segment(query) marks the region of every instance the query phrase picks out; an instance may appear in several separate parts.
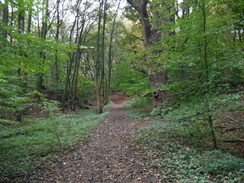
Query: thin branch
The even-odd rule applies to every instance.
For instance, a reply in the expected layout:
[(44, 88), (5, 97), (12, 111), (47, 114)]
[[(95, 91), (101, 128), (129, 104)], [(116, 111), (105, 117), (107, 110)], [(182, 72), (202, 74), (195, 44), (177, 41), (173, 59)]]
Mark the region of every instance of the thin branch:
[(145, 70), (141, 68), (136, 67), (135, 65), (131, 63), (131, 67), (137, 71), (142, 73), (146, 75), (148, 75), (148, 72)]

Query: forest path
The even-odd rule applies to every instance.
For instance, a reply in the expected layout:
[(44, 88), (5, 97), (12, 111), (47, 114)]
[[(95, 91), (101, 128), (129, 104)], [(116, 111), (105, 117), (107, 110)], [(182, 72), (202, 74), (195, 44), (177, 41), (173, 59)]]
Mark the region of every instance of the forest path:
[(86, 140), (79, 143), (70, 151), (61, 156), (57, 162), (53, 163), (47, 167), (34, 173), (34, 175), (30, 176), (28, 182), (36, 182), (77, 183), (158, 183), (163, 182), (160, 178), (156, 170), (150, 169), (146, 160), (144, 160), (142, 151), (136, 149), (133, 134), (134, 130), (149, 123), (149, 121), (139, 121), (130, 119), (127, 115), (127, 111), (122, 108), (122, 103), (126, 101), (123, 97), (119, 98), (118, 96), (112, 96), (111, 98), (115, 103), (110, 109), (110, 113), (100, 126), (96, 129), (93, 132)]

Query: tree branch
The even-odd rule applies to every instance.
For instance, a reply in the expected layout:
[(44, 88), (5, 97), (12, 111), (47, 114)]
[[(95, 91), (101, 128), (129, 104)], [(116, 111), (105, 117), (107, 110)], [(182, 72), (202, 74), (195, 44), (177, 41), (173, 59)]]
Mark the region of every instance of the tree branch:
[(141, 22), (143, 26), (144, 34), (144, 44), (146, 47), (150, 45), (151, 45), (152, 41), (151, 39), (152, 37), (152, 26), (149, 20), (149, 14), (147, 9), (148, 1), (149, 0), (127, 0), (128, 3), (139, 13)]
[(134, 0), (127, 0), (127, 1), (136, 11), (140, 13), (141, 12), (141, 8), (138, 2)]
[(137, 71), (142, 73), (146, 75), (148, 75), (148, 72), (145, 70), (141, 68), (136, 67), (135, 65), (131, 63), (131, 67)]
[(128, 33), (128, 31), (126, 34), (138, 40), (143, 41), (144, 41), (144, 39), (139, 37), (140, 36), (133, 35), (132, 33)]

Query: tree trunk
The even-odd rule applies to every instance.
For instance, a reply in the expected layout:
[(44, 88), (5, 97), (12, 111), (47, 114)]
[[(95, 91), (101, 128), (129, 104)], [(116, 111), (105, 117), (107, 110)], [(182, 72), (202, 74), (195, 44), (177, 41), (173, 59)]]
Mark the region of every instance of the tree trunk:
[[(5, 1), (4, 7), (3, 10), (3, 14), (2, 19), (4, 26), (7, 26), (8, 25), (9, 13), (8, 5), (8, 1)], [(2, 33), (3, 37), (7, 38), (7, 31), (3, 30), (2, 29)]]
[[(77, 94), (78, 84), (79, 74), (80, 62), (82, 51), (80, 47), (78, 46), (82, 45), (82, 41), (83, 33), (85, 26), (85, 20), (81, 21), (80, 18), (81, 16), (79, 8), (77, 8), (76, 11), (76, 16), (72, 26), (71, 29), (69, 36), (69, 41), (72, 42), (74, 36), (74, 43), (78, 45), (76, 52), (70, 53), (69, 54), (69, 61), (67, 62), (66, 71), (65, 87), (62, 99), (62, 106), (63, 110), (68, 107), (69, 108), (73, 110), (75, 110), (75, 109), (77, 102)], [(78, 7), (79, 7), (82, 0), (78, 0), (76, 3), (76, 7)], [(85, 13), (86, 12), (83, 12), (83, 17)], [(72, 35), (75, 34), (75, 36)], [(79, 24), (82, 23), (81, 25)]]
[[(73, 53), (69, 53), (69, 61), (67, 62), (66, 69), (66, 70), (65, 87), (62, 98), (62, 107), (63, 111), (67, 106), (66, 105), (68, 99), (70, 88), (71, 71), (73, 65), (74, 55)], [(69, 38), (70, 44), (72, 41), (72, 37), (75, 27), (77, 21), (78, 21), (77, 19), (77, 15), (74, 21), (70, 32)]]
[[(153, 95), (154, 107), (160, 107), (165, 101), (167, 96), (165, 91), (159, 88), (165, 85), (167, 80), (167, 71), (162, 69), (163, 70), (158, 70), (159, 66), (163, 68), (163, 64), (157, 62), (157, 69), (152, 63), (152, 59), (160, 53), (166, 53), (167, 51), (166, 49), (160, 50), (156, 50), (151, 48), (155, 43), (159, 43), (162, 39), (166, 38), (173, 33), (166, 30), (162, 32), (164, 33), (159, 32), (159, 27), (163, 25), (169, 25), (175, 18), (170, 18), (167, 14), (170, 9), (167, 3), (163, 2), (152, 5), (150, 7), (153, 11), (149, 12), (148, 7), (149, 9), (148, 0), (127, 0), (128, 3), (138, 12), (140, 16), (140, 20), (143, 27), (144, 45), (148, 54), (146, 61), (148, 71), (147, 72), (152, 89), (154, 89)], [(163, 14), (163, 17), (156, 9), (160, 7), (166, 7), (166, 13)], [(149, 14), (153, 17), (151, 22), (150, 19)]]
[(150, 74), (149, 75), (149, 80), (152, 88), (156, 89), (153, 93), (153, 97), (154, 105), (155, 109), (157, 107), (163, 107), (161, 106), (165, 101), (167, 96), (167, 92), (165, 90), (157, 89), (158, 88), (164, 86), (166, 83), (167, 71), (161, 71), (163, 72), (158, 72)]
[[(103, 102), (104, 79), (104, 59), (105, 39), (105, 32), (106, 14), (106, 0), (102, 0), (100, 1), (98, 26), (97, 46), (97, 50), (96, 67), (95, 73), (96, 91), (97, 110), (97, 113), (101, 113), (103, 112), (104, 100)], [(102, 28), (101, 26), (101, 22), (102, 24), (103, 27)], [(101, 37), (101, 33), (102, 31), (102, 36)], [(102, 22), (103, 19), (103, 24)]]
[(119, 0), (119, 1), (115, 14), (114, 12), (114, 16), (111, 28), (110, 40), (109, 45), (108, 62), (108, 76), (107, 80), (106, 89), (105, 102), (108, 103), (109, 89), (110, 91), (111, 79), (112, 69), (113, 57), (112, 53), (113, 47), (113, 37), (115, 28), (115, 24), (118, 12), (120, 6), (121, 0)]
[[(57, 88), (59, 81), (59, 77), (58, 62), (59, 62), (58, 55), (58, 50), (57, 50), (55, 55), (54, 70), (54, 83)], [(61, 24), (60, 19), (60, 12), (59, 8), (60, 4), (60, 0), (57, 0), (56, 5), (57, 3), (57, 10), (56, 8), (57, 14), (57, 23), (56, 21), (57, 25), (56, 33), (55, 37), (57, 43), (59, 40), (60, 28)]]
[[(25, 11), (24, 11), (22, 6), (24, 5), (20, 3), (19, 5), (18, 14), (18, 33), (20, 34), (24, 32), (25, 30)], [(20, 78), (22, 76), (22, 72), (21, 67), (22, 63), (21, 62), (17, 63), (19, 64), (19, 68), (17, 70), (17, 74)], [(21, 49), (20, 51), (20, 56), (24, 56), (23, 52), (22, 51)]]
[[(206, 86), (207, 93), (210, 95), (209, 75), (209, 71), (208, 54), (208, 42), (206, 33), (207, 29), (207, 17), (205, 1), (202, 2), (202, 6), (203, 22), (202, 22), (204, 37), (203, 43), (204, 49), (204, 53), (203, 57), (205, 68), (205, 82), (207, 83)], [(209, 101), (208, 100), (206, 106), (207, 104), (208, 117), (207, 122), (208, 120), (210, 131), (211, 129), (211, 134), (213, 146), (214, 149), (216, 149), (218, 148), (217, 143), (217, 139), (215, 133), (215, 131), (212, 118), (211, 111), (212, 113)]]
[[(48, 29), (48, 25), (49, 9), (49, 0), (45, 0), (45, 6), (44, 4), (45, 11), (42, 16), (42, 25), (41, 29), (40, 36), (43, 40), (45, 40), (47, 35)], [(42, 71), (38, 73), (37, 88), (39, 91), (43, 89), (45, 89), (44, 84), (44, 75), (43, 71)], [(42, 64), (44, 64), (46, 59), (46, 56), (44, 52), (42, 50), (40, 53), (40, 59), (42, 60)]]

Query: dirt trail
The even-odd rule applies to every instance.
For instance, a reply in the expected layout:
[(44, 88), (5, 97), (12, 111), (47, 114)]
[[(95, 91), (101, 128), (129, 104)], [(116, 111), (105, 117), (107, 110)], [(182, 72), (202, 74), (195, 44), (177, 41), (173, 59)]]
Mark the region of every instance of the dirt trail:
[(133, 131), (139, 127), (148, 123), (147, 121), (139, 121), (130, 119), (127, 115), (127, 111), (122, 108), (122, 104), (126, 99), (113, 96), (110, 98), (115, 102), (116, 102), (110, 110), (111, 112), (101, 125), (96, 129), (86, 141), (81, 141), (73, 150), (66, 153), (60, 157), (58, 162), (53, 163), (44, 169), (40, 170), (33, 175), (29, 177), (28, 182), (41, 182), (84, 183), (158, 183), (162, 182), (156, 170), (149, 168), (146, 161), (143, 158), (143, 152), (135, 148), (133, 137)]

